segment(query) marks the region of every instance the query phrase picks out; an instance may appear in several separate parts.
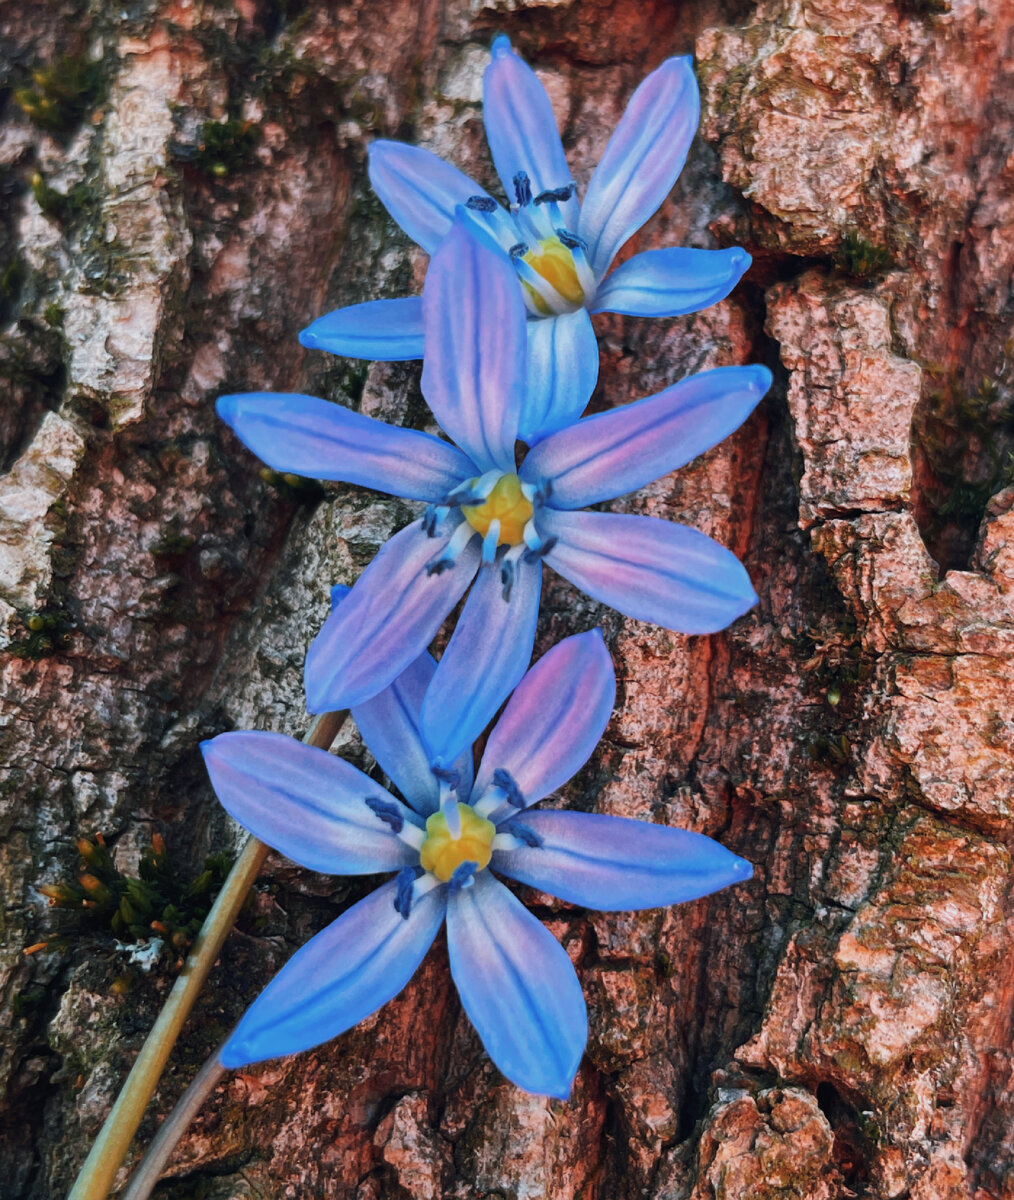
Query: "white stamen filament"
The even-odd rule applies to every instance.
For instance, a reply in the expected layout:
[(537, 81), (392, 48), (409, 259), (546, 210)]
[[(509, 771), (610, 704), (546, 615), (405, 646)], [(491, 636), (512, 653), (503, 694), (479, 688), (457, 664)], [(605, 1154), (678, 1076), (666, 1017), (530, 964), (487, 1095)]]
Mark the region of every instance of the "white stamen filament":
[(426, 834), (424, 830), (406, 820), (401, 829), (396, 836), (416, 851), (420, 851), (426, 839)]
[(413, 885), (412, 893), (413, 903), (437, 887), (441, 885), (441, 881), (431, 872), (426, 872), (416, 879)]
[(491, 563), (495, 561), (501, 526), (500, 518), (493, 518), (483, 539), (482, 552), (482, 560), (486, 563)]
[(498, 787), (491, 785), (479, 800), (473, 804), (473, 810), (479, 816), (488, 820), (491, 814), (499, 809), (504, 803), (504, 792)]
[(456, 528), (443, 551), (439, 556), (440, 560), (454, 563), (476, 533), (472, 526), (466, 521), (462, 521), (460, 525)]
[(534, 519), (527, 521), (523, 533), (524, 542), (527, 548), (535, 552), (542, 548), (543, 542), (536, 529)]
[(452, 789), (445, 783), (441, 783), (440, 804), (440, 809), (445, 819), (449, 836), (453, 840), (459, 840), (462, 833), (462, 828), (456, 790)]
[(491, 847), (492, 851), (513, 851), (524, 847), (526, 843), (510, 833), (497, 833), (492, 840)]
[[(514, 259), (514, 265), (521, 280), (537, 293), (552, 313), (557, 314), (572, 312), (575, 307), (566, 298), (529, 264), (519, 257)], [(545, 316), (545, 312), (540, 312), (533, 304), (530, 297), (526, 296), (526, 303), (533, 314), (539, 316)]]

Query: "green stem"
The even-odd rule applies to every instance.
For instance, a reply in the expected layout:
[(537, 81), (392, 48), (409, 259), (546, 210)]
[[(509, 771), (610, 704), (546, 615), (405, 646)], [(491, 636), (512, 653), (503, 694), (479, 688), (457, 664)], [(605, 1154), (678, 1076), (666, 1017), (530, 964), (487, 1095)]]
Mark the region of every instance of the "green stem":
[[(214, 903), (163, 1008), (145, 1042), (79, 1174), (68, 1200), (106, 1200), (181, 1030), (264, 861), (269, 848), (254, 838), (248, 839)], [(326, 749), (330, 747), (346, 717), (345, 711), (318, 715), (304, 738), (304, 743)]]

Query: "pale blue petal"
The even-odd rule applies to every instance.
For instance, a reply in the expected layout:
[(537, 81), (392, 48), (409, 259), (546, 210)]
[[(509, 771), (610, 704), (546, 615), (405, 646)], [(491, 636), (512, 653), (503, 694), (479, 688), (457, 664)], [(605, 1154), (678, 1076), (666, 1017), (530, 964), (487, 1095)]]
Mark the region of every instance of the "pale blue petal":
[(641, 487), (694, 459), (736, 430), (771, 386), (771, 373), (765, 366), (722, 367), (694, 375), (654, 396), (585, 419), (546, 438), (525, 458), (520, 476), (530, 483), (550, 483), (549, 502), (555, 510), (585, 507)]
[(528, 345), (527, 392), (519, 437), (530, 445), (556, 430), (573, 423), (581, 416), (594, 390), (598, 374), (599, 352), (594, 330), (586, 309), (580, 309), (574, 313), (548, 318), (532, 318), (527, 325)]
[(439, 558), (450, 535), (429, 538), (417, 521), (388, 541), (363, 573), (346, 599), (332, 612), (307, 652), (304, 679), (309, 712), (318, 712), (352, 708), (380, 692), (420, 656), (471, 582), (479, 563), (478, 539), (473, 539), (450, 568), (428, 575), (426, 565)]
[(758, 602), (746, 572), (735, 555), (704, 534), (680, 524), (644, 516), (563, 511), (543, 509), (539, 519), (540, 535), (559, 539), (546, 558), (547, 563), (583, 591), (630, 617), (690, 635), (720, 631)]
[(338, 309), (316, 320), (299, 334), (299, 341), (305, 347), (344, 356), (381, 361), (403, 361), (423, 358), (423, 333), (421, 296), (396, 299), (371, 301)]
[[(660, 907), (692, 900), (751, 877), (752, 866), (710, 838), (693, 832), (612, 816), (574, 812), (527, 811), (519, 820), (525, 825), (527, 841), (538, 839), (542, 845), (524, 845), (513, 851), (494, 851), (491, 867), (500, 873), (573, 904), (600, 911), (618, 911)], [(509, 834), (510, 823), (500, 828)]]
[(506, 255), (471, 236), (460, 218), (430, 263), (424, 287), (423, 304), (426, 350), (421, 383), (422, 391), (442, 428), (464, 449), (483, 472), (495, 468), (507, 472), (514, 472), (514, 450), (525, 391), (525, 309), (515, 271)]
[(582, 205), (578, 234), (588, 243), (591, 266), (599, 279), (605, 273), (619, 248), (660, 206), (672, 188), (682, 168), (699, 121), (699, 93), (689, 57), (670, 58), (646, 78), (636, 90), (593, 175)]
[(395, 870), (417, 861), (417, 856), (367, 804), (369, 798), (381, 800), (393, 815), (391, 820), (412, 821), (409, 810), (362, 772), (333, 755), (277, 733), (246, 731), (224, 734), (202, 743), (205, 765), (218, 798), (229, 814), (259, 839), (301, 865), (326, 874), (353, 875)]
[(521, 681), (489, 737), (473, 788), (473, 800), (480, 799), (491, 785), (496, 771), (504, 770), (513, 778), (527, 806), (533, 804), (563, 785), (589, 758), (609, 721), (615, 699), (615, 677), (612, 663), (599, 629), (566, 638), (544, 655)]
[[(549, 97), (533, 71), (513, 52), (508, 37), (500, 36), (493, 43), (491, 61), (484, 74), (483, 113), (487, 137), (494, 163), (510, 203), (516, 200), (514, 177), (521, 171), (528, 175), (533, 195), (567, 186), (571, 178)], [(578, 213), (573, 197), (560, 206), (565, 222), (572, 227)]]
[(505, 599), (499, 563), (482, 566), (422, 704), (422, 733), (434, 764), (445, 765), (471, 747), (524, 674), (530, 660), (538, 615), (542, 568), (541, 561), (528, 562), (520, 561), (510, 592), (509, 599)]
[(529, 1092), (567, 1099), (587, 1041), (587, 1014), (581, 987), (568, 955), (548, 930), (496, 879), (485, 870), (476, 876), (474, 884), (448, 896), (447, 933), (451, 972), (465, 1011), (494, 1063), (510, 1081)]
[(432, 255), (450, 230), (456, 207), (474, 196), (489, 196), (484, 190), (455, 167), (423, 148), (386, 140), (376, 140), (369, 147), (369, 178), (374, 190), (392, 217), (411, 238)]
[(341, 481), (412, 499), (439, 502), (456, 486), (477, 472), (473, 462), (456, 447), (426, 433), (390, 425), (318, 398), (296, 394), (253, 393), (221, 396), (215, 410), (250, 450), (275, 470), (320, 479)]
[(697, 312), (724, 299), (736, 285), (751, 263), (751, 256), (740, 246), (720, 251), (674, 247), (647, 251), (633, 256), (609, 275), (599, 288), (591, 306), (591, 312), (609, 312), (648, 317), (665, 317)]
[[(420, 714), (424, 697), (437, 669), (437, 662), (426, 651), (405, 669), (390, 686), (376, 696), (352, 709), (352, 715), (368, 748), (407, 802), (420, 814), (429, 815), (438, 807), (440, 787), (430, 768), (430, 758), (423, 744)], [(466, 800), (471, 788), (473, 772), (470, 742), (452, 765), (460, 774), (459, 794)]]
[(262, 1060), (309, 1049), (335, 1037), (370, 1015), (400, 992), (420, 965), (442, 924), (446, 907), (445, 889), (439, 888), (414, 901), (407, 919), (394, 909), (398, 881), (391, 881), (368, 895), (296, 952), (248, 1010), (220, 1053), (221, 1063), (231, 1069)]

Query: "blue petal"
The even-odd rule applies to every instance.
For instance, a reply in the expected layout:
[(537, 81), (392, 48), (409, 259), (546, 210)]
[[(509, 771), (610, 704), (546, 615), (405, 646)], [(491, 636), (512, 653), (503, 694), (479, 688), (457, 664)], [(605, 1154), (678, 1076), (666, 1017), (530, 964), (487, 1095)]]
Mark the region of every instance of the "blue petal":
[(549, 502), (555, 510), (581, 508), (635, 490), (681, 466), (724, 439), (742, 423), (770, 387), (771, 373), (765, 366), (722, 367), (692, 376), (656, 395), (588, 418), (550, 436), (529, 453), (521, 469), (521, 477), (532, 484), (550, 483)]
[(544, 926), (497, 880), (485, 870), (477, 875), (473, 885), (453, 893), (448, 899), (447, 932), (451, 972), (465, 1010), (494, 1063), (511, 1082), (530, 1092), (567, 1099), (587, 1040), (587, 1015), (580, 984), (566, 952)]
[(608, 276), (598, 290), (591, 307), (592, 312), (608, 311), (637, 316), (654, 317), (675, 316), (699, 311), (724, 299), (736, 285), (751, 263), (751, 256), (740, 247), (722, 250), (706, 250), (674, 247), (647, 251), (633, 256)]
[(402, 990), (422, 962), (442, 923), (446, 907), (445, 889), (439, 888), (414, 901), (407, 920), (394, 909), (398, 881), (390, 881), (361, 900), (297, 952), (251, 1006), (220, 1053), (222, 1065), (231, 1068), (308, 1049), (337, 1036), (370, 1015)]
[(403, 361), (423, 358), (423, 333), (421, 296), (398, 299), (371, 301), (339, 309), (319, 318), (299, 334), (299, 341), (304, 347), (326, 351), (333, 354), (379, 361)]
[(434, 763), (445, 765), (472, 745), (523, 676), (530, 660), (538, 615), (542, 568), (541, 561), (527, 563), (520, 560), (508, 600), (504, 598), (500, 564), (485, 565), (480, 571), (422, 705), (422, 734)]
[(230, 814), (259, 839), (309, 869), (329, 874), (352, 875), (394, 870), (417, 861), (417, 856), (365, 802), (371, 798), (381, 799), (403, 821), (412, 819), (407, 809), (359, 770), (333, 755), (280, 734), (249, 731), (223, 734), (201, 744), (206, 767), (219, 800)]
[[(376, 696), (352, 709), (352, 715), (366, 744), (384, 771), (407, 801), (419, 814), (428, 815), (436, 810), (439, 800), (439, 783), (430, 768), (430, 759), (422, 741), (420, 714), (424, 697), (437, 669), (436, 660), (426, 651), (405, 669), (390, 686)], [(473, 772), (470, 743), (452, 765), (461, 775), (459, 794), (466, 800), (470, 792)]]
[(435, 502), (442, 501), (450, 490), (477, 472), (473, 463), (457, 448), (424, 432), (392, 426), (319, 398), (296, 394), (253, 393), (221, 396), (215, 410), (249, 449), (274, 469), (319, 479), (337, 480), (379, 490), (395, 496)]
[[(752, 866), (707, 836), (679, 829), (605, 815), (559, 811), (534, 811), (523, 814), (523, 824), (542, 844), (494, 853), (492, 866), (498, 872), (568, 902), (603, 912), (660, 907), (692, 900), (751, 877)], [(510, 824), (501, 828), (510, 833)]]
[(483, 472), (495, 468), (507, 472), (514, 472), (514, 449), (525, 391), (526, 330), (524, 304), (514, 269), (508, 257), (470, 235), (460, 218), (429, 265), (423, 295), (426, 353), (420, 386), (441, 427), (464, 449)]
[(527, 392), (519, 436), (530, 445), (549, 434), (576, 421), (584, 410), (594, 390), (598, 374), (599, 352), (594, 330), (586, 309), (580, 309), (574, 313), (548, 318), (533, 318), (527, 325), (528, 347)]
[[(534, 73), (513, 51), (508, 38), (502, 35), (493, 41), (491, 61), (484, 74), (483, 113), (487, 138), (494, 163), (510, 203), (516, 201), (514, 178), (520, 171), (528, 175), (533, 195), (567, 186), (571, 178), (549, 97)], [(572, 197), (560, 207), (566, 223), (573, 229), (577, 214), (576, 202)]]
[(489, 737), (473, 789), (473, 801), (479, 800), (491, 785), (496, 770), (505, 770), (519, 787), (526, 805), (531, 805), (563, 785), (588, 759), (609, 721), (615, 699), (615, 678), (612, 663), (600, 631), (596, 629), (564, 639), (543, 656), (521, 681)]
[(329, 617), (307, 652), (304, 678), (309, 712), (323, 712), (356, 706), (383, 690), (425, 650), (449, 612), (463, 595), (478, 568), (479, 551), (474, 538), (449, 569), (428, 575), (425, 566), (437, 558), (448, 542), (448, 536), (429, 538), (419, 522), (414, 522), (387, 542), (363, 573), (349, 595)]
[(699, 93), (689, 57), (669, 58), (638, 86), (592, 177), (582, 206), (579, 233), (589, 245), (589, 258), (597, 278), (602, 276), (625, 241), (656, 211), (671, 190), (681, 170), (699, 122)]
[(546, 558), (547, 563), (582, 590), (629, 617), (688, 634), (711, 633), (723, 629), (758, 601), (740, 560), (708, 536), (686, 526), (654, 518), (633, 515), (559, 511), (543, 508), (538, 522), (539, 534), (559, 539)]
[(410, 237), (432, 255), (451, 228), (456, 207), (474, 196), (489, 196), (484, 190), (460, 171), (425, 149), (392, 141), (377, 140), (369, 148), (369, 177), (374, 190), (392, 217)]

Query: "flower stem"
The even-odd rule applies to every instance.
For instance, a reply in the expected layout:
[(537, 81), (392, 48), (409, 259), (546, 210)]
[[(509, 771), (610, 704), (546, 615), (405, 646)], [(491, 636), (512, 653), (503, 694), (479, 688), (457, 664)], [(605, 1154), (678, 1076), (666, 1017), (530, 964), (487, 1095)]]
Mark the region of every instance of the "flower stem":
[[(166, 1065), (168, 1057), (268, 852), (268, 847), (251, 837), (246, 843), (212, 907), (163, 1008), (145, 1042), (79, 1174), (67, 1200), (105, 1200)], [(347, 716), (345, 711), (318, 715), (302, 741), (323, 749), (329, 748)]]

